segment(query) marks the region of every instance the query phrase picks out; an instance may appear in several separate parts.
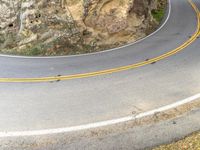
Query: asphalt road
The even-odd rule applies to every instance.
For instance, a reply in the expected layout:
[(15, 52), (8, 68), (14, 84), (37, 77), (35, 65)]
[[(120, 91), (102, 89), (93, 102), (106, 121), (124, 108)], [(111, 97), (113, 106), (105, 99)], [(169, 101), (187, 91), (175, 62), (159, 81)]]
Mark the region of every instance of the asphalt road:
[(80, 150), (78, 149), (85, 150), (141, 150), (145, 149), (146, 150), (151, 149), (159, 145), (173, 142), (179, 140), (192, 133), (196, 131), (200, 130), (200, 109), (194, 109), (194, 110), (179, 117), (175, 119), (171, 120), (164, 121), (157, 123), (129, 128), (123, 128), (123, 130), (120, 130), (120, 127), (112, 127), (112, 132), (105, 129), (99, 130), (101, 131), (96, 130), (88, 131), (82, 131), (75, 134), (69, 133), (63, 134), (42, 136), (28, 137), (20, 137), (8, 138), (0, 139), (0, 149), (3, 150)]
[[(196, 94), (200, 92), (200, 50), (199, 39), (195, 33), (199, 29), (196, 12), (187, 0), (171, 0), (171, 13), (169, 19), (163, 28), (153, 35), (135, 44), (115, 50), (87, 55), (55, 58), (30, 58), (10, 57), (0, 56), (0, 132), (30, 131), (35, 130), (50, 129), (68, 127), (108, 120), (123, 117), (128, 115), (140, 113), (173, 103)], [(150, 60), (169, 53), (180, 47), (180, 51), (155, 62), (147, 62)], [(139, 67), (134, 67), (128, 68), (129, 65), (140, 63), (143, 62), (146, 64)], [(200, 10), (200, 1), (194, 0), (195, 3)], [(117, 71), (107, 71), (114, 68), (118, 68)], [(91, 72), (95, 72), (94, 76), (90, 76)], [(127, 65), (126, 69), (119, 68)], [(37, 78), (41, 82), (34, 82)], [(106, 69), (106, 74), (101, 72)], [(77, 74), (81, 77), (74, 78)], [(51, 77), (56, 80), (51, 82)], [(184, 43), (189, 40), (189, 44)], [(26, 78), (30, 78), (27, 83)]]

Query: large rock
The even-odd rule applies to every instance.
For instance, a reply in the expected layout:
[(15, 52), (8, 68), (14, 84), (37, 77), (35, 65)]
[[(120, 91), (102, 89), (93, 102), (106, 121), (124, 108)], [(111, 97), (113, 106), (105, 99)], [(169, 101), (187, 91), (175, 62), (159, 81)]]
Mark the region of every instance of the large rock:
[(152, 9), (156, 9), (159, 5), (157, 0), (0, 0), (0, 46), (1, 52), (14, 53), (30, 55), (46, 55), (69, 54), (82, 53), (105, 48), (116, 46), (121, 43), (125, 43), (128, 41), (133, 41), (146, 35), (148, 30), (152, 28), (156, 23), (151, 14)]

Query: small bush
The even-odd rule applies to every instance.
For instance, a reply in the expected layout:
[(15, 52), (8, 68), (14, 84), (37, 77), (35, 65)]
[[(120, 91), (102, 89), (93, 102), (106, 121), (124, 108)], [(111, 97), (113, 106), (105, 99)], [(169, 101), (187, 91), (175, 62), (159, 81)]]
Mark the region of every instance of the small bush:
[(160, 9), (156, 10), (152, 10), (152, 12), (151, 12), (154, 18), (157, 22), (161, 22), (163, 18), (164, 14), (164, 9)]

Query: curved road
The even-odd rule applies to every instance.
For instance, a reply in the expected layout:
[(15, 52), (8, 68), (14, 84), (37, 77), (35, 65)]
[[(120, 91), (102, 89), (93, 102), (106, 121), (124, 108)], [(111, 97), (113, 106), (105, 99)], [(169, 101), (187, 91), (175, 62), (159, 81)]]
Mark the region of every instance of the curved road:
[(199, 21), (199, 11), (195, 9), (195, 5), (200, 9), (200, 1), (194, 0), (194, 4), (190, 3), (186, 0), (171, 0), (171, 14), (165, 26), (155, 34), (135, 44), (115, 50), (87, 55), (55, 58), (30, 58), (10, 57), (0, 56), (0, 133), (6, 135), (6, 132), (26, 131), (61, 128), (74, 126), (108, 120), (136, 114), (144, 112), (170, 104), (194, 95), (200, 92), (200, 46), (198, 37), (200, 28)]

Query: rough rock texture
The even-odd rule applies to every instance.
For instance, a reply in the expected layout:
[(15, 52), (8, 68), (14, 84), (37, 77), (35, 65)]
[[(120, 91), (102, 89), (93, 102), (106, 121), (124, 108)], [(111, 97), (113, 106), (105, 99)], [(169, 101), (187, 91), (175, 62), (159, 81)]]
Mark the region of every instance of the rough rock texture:
[(157, 23), (151, 14), (151, 11), (157, 9), (160, 4), (160, 0), (0, 0), (0, 51), (4, 53), (10, 53), (28, 55), (53, 55), (72, 54), (76, 54), (97, 51), (117, 46), (137, 39), (143, 37), (150, 32)]

